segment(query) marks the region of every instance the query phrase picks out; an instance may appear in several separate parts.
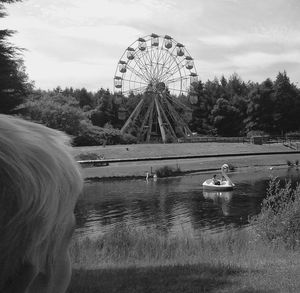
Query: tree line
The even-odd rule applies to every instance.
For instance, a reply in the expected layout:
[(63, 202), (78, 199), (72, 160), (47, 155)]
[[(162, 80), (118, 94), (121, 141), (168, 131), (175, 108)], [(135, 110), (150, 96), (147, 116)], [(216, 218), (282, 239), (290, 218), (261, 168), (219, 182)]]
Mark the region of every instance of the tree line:
[(253, 131), (259, 131), (263, 133), (280, 135), (300, 130), (300, 122), (299, 118), (300, 110), (300, 92), (296, 85), (291, 82), (285, 71), (278, 73), (274, 82), (269, 78), (260, 83), (256, 83), (249, 81), (246, 84), (237, 74), (233, 74), (228, 80), (224, 77), (203, 83), (199, 81), (194, 88), (198, 99), (197, 103), (193, 107), (193, 119), (191, 123), (191, 128), (199, 133), (206, 134), (215, 134), (223, 136), (243, 136)]
[[(132, 94), (126, 98), (112, 93), (107, 89), (100, 88), (96, 93), (83, 88), (77, 90), (71, 87), (63, 89), (59, 87), (47, 91), (35, 88), (34, 83), (29, 80), (22, 59), (22, 51), (10, 43), (8, 39), (14, 32), (6, 29), (0, 31), (0, 113), (20, 115), (25, 118), (64, 131), (73, 137), (74, 145), (90, 145), (128, 143), (136, 143), (136, 138), (130, 134), (122, 135), (120, 129), (137, 104), (141, 96)], [(254, 132), (279, 135), (300, 131), (300, 89), (292, 82), (285, 71), (278, 73), (274, 81), (269, 78), (260, 83), (250, 81), (245, 82), (235, 73), (227, 79), (224, 76), (203, 82), (201, 80), (193, 84), (188, 94), (177, 97), (192, 110), (192, 118), (189, 122), (190, 129), (200, 135), (243, 136)], [(21, 0), (0, 0), (0, 18), (6, 16), (3, 4), (17, 2)]]

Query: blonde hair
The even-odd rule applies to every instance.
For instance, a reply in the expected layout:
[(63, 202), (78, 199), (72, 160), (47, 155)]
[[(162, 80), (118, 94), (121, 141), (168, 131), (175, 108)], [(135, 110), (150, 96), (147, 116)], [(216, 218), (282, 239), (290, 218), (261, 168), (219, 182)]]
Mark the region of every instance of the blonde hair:
[(13, 281), (14, 275), (19, 272), (21, 266), (28, 262), (33, 263), (40, 263), (42, 258), (45, 265), (50, 262), (55, 249), (55, 244), (61, 233), (60, 228), (72, 212), (77, 198), (82, 188), (82, 179), (78, 165), (71, 156), (66, 144), (68, 137), (62, 133), (44, 126), (17, 118), (4, 115), (0, 115), (0, 248), (0, 292), (6, 281)]

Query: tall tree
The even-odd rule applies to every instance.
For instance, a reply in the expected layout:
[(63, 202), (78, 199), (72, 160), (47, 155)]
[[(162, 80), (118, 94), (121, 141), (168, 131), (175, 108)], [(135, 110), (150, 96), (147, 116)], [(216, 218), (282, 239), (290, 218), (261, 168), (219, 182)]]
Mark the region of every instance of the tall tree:
[(239, 136), (241, 131), (241, 125), (237, 122), (240, 121), (240, 115), (239, 110), (235, 107), (231, 105), (229, 101), (223, 98), (219, 98), (216, 103), (211, 113), (213, 117), (213, 123), (217, 130), (217, 133), (222, 136)]
[[(13, 35), (14, 31), (6, 29), (2, 29), (0, 32), (0, 112), (8, 114), (12, 112), (15, 108), (17, 106), (22, 103), (24, 97), (28, 91), (29, 87), (28, 79), (25, 70), (21, 57), (21, 50), (13, 45), (9, 43), (7, 39)], [(6, 16), (4, 5), (3, 3), (8, 3), (6, 4), (22, 1), (20, 0), (0, 0), (0, 19)]]
[(193, 118), (189, 125), (192, 131), (196, 131), (200, 134), (212, 134), (213, 130), (213, 128), (210, 122), (210, 113), (214, 105), (215, 100), (209, 96), (204, 87), (204, 85), (201, 80), (196, 83), (193, 88), (193, 92), (197, 97), (197, 101), (193, 106), (192, 104), (193, 110)]
[(263, 131), (267, 133), (271, 133), (274, 132), (273, 113), (274, 109), (274, 105), (272, 97), (273, 93), (273, 83), (269, 78), (260, 84), (254, 85), (248, 95), (247, 116), (245, 120), (244, 119), (246, 130), (246, 132), (253, 130), (258, 130)]
[(290, 80), (285, 71), (283, 73), (279, 72), (274, 83), (274, 92), (273, 96), (274, 104), (274, 124), (278, 131), (285, 133), (289, 131), (296, 130), (299, 126), (299, 109), (297, 109), (299, 104), (298, 102), (299, 98), (297, 89), (294, 84), (291, 83)]

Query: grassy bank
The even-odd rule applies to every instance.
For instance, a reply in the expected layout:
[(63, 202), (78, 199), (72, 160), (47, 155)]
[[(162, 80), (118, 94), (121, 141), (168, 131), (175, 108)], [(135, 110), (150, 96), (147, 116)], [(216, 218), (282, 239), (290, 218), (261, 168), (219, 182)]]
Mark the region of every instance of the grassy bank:
[[(73, 155), (78, 160), (85, 158), (97, 158), (102, 156), (106, 159), (139, 158), (178, 156), (185, 156), (210, 155), (260, 153), (281, 152), (292, 151), (282, 144), (257, 145), (246, 143), (182, 143), (180, 144), (152, 144), (122, 145), (86, 147), (73, 148)], [(108, 178), (112, 179), (129, 178), (142, 178), (148, 173), (166, 165), (175, 168), (179, 167), (182, 173), (186, 173), (205, 170), (219, 169), (222, 164), (227, 163), (239, 168), (251, 166), (277, 166), (286, 165), (287, 160), (292, 161), (299, 160), (299, 154), (290, 152), (289, 154), (257, 156), (216, 158), (215, 157), (198, 159), (189, 159), (162, 161), (157, 160), (144, 162), (111, 163), (107, 166), (95, 168), (84, 168), (82, 171), (84, 178), (88, 178), (92, 180)]]
[(75, 158), (82, 154), (86, 154), (91, 153), (98, 156), (102, 156), (106, 159), (137, 158), (152, 157), (170, 156), (183, 155), (181, 156), (196, 155), (209, 155), (213, 154), (236, 153), (270, 152), (283, 151), (287, 151), (291, 150), (281, 143), (258, 145), (247, 143), (219, 143), (215, 142), (213, 143), (184, 143), (162, 144), (145, 144), (123, 145), (96, 146), (88, 147), (77, 147), (73, 148), (73, 154)]
[(154, 229), (137, 230), (124, 226), (117, 226), (113, 231), (97, 239), (92, 240), (88, 239), (72, 242), (71, 253), (74, 266), (74, 272), (69, 292), (88, 292), (202, 292), (298, 292), (300, 288), (300, 281), (298, 277), (300, 270), (300, 256), (298, 252), (286, 250), (280, 246), (272, 247), (260, 241), (252, 230), (230, 231), (221, 236), (198, 238), (194, 238), (188, 233), (175, 236), (166, 235)]

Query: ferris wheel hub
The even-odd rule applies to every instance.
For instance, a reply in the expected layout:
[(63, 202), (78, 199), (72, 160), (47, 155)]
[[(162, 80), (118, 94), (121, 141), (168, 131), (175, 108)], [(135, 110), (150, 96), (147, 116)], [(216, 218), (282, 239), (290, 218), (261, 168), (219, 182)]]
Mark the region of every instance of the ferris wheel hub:
[(151, 91), (157, 93), (161, 93), (166, 89), (166, 85), (165, 83), (160, 81), (156, 79), (154, 80), (153, 80), (149, 83), (148, 87), (148, 91)]

